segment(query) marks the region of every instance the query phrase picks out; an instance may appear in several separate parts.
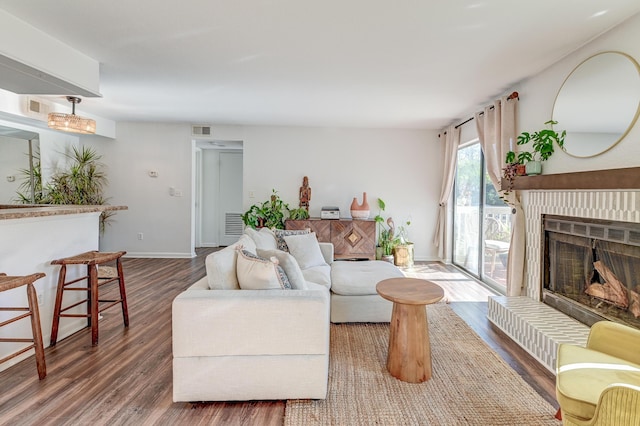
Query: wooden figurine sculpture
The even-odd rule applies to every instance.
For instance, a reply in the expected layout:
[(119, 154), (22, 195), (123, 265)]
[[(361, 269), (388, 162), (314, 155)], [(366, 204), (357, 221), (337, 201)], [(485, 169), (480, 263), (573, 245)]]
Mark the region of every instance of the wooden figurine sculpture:
[(303, 179), (303, 183), (299, 191), (299, 200), (300, 198), (299, 207), (304, 208), (308, 213), (309, 209), (309, 205), (311, 197), (311, 189), (308, 183), (308, 177), (304, 175)]

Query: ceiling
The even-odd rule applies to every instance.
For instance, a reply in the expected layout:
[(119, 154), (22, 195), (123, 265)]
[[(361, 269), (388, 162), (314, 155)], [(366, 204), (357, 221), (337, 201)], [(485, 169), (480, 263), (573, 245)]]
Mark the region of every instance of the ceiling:
[(0, 8), (100, 62), (100, 98), (84, 98), (81, 110), (118, 121), (149, 121), (224, 124), (440, 129), (504, 93), (517, 82), (534, 75), (596, 37), (640, 11), (639, 0), (446, 0), (407, 0), (394, 2), (379, 0), (327, 0), (319, 1), (283, 0), (146, 0), (124, 1), (42, 0), (0, 0)]

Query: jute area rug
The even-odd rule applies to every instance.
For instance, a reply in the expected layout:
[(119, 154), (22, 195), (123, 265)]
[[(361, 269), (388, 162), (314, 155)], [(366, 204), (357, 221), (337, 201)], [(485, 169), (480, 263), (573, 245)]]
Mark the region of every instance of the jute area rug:
[(290, 400), (286, 402), (285, 425), (541, 425), (561, 425), (554, 417), (555, 409), (539, 395), (493, 351), (445, 304), (435, 304), (427, 307), (432, 356), (433, 376), (429, 381), (418, 384), (405, 383), (391, 376), (386, 369), (389, 324), (331, 324), (329, 386), (327, 400)]

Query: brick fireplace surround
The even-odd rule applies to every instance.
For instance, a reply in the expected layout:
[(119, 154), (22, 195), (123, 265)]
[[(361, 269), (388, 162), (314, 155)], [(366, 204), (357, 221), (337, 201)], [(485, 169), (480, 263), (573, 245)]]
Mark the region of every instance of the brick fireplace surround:
[(640, 191), (537, 191), (522, 191), (522, 201), (526, 219), (526, 266), (523, 295), (519, 297), (490, 297), (488, 307), (488, 319), (518, 343), (550, 370), (555, 373), (556, 354), (559, 343), (585, 344), (589, 328), (566, 315), (541, 302), (542, 282), (541, 272), (542, 252), (542, 215), (546, 214), (640, 223)]

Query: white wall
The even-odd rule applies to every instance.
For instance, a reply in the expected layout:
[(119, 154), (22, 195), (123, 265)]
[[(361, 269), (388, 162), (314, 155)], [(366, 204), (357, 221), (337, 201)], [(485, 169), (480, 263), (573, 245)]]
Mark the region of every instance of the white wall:
[[(298, 191), (304, 175), (308, 176), (312, 190), (311, 215), (319, 216), (322, 205), (337, 205), (343, 216), (349, 216), (349, 206), (354, 196), (361, 200), (363, 190), (367, 192), (374, 216), (377, 212), (376, 203), (379, 196), (387, 202), (387, 215), (393, 216), (397, 223), (411, 216), (410, 238), (415, 241), (415, 257), (419, 260), (437, 259), (437, 253), (431, 242), (435, 225), (442, 170), (440, 144), (435, 131), (378, 129), (340, 129), (251, 126), (243, 127), (213, 126), (215, 139), (244, 140), (244, 208), (267, 199), (273, 188), (278, 190), (283, 199), (294, 207), (298, 205)], [(116, 141), (90, 141), (103, 155), (103, 160), (108, 166), (110, 205), (128, 205), (129, 211), (119, 211), (100, 242), (103, 250), (127, 249), (130, 256), (187, 257), (192, 254), (190, 243), (191, 199), (191, 141), (189, 125), (176, 125), (145, 123), (118, 123)], [(182, 198), (169, 196), (170, 185), (183, 192)], [(156, 178), (147, 177), (148, 170), (156, 170), (160, 175)], [(255, 199), (249, 199), (248, 191), (255, 191)], [(144, 234), (144, 240), (136, 239), (139, 232)]]
[[(636, 61), (640, 62), (640, 44), (636, 41), (640, 39), (640, 15), (636, 15), (621, 25), (608, 32), (551, 67), (514, 88), (520, 93), (520, 118), (519, 129), (526, 131), (537, 130), (543, 127), (543, 123), (551, 118), (554, 100), (564, 80), (578, 64), (592, 55), (605, 51), (620, 51), (633, 57)], [(609, 151), (591, 158), (580, 158), (572, 157), (559, 149), (543, 166), (543, 174), (576, 171), (595, 170), (613, 168), (634, 167), (640, 165), (640, 124), (636, 123), (627, 136)]]
[[(192, 150), (189, 125), (175, 124), (141, 123), (117, 123), (117, 140), (82, 137), (82, 143), (95, 147), (102, 156), (102, 161), (108, 166), (107, 173), (109, 184), (106, 192), (111, 205), (127, 205), (129, 210), (117, 212), (102, 238), (100, 245), (102, 250), (126, 250), (130, 256), (171, 257), (192, 257), (191, 236), (191, 172)], [(183, 196), (170, 196), (170, 187)], [(149, 171), (158, 171), (158, 177), (149, 177)], [(138, 233), (143, 233), (143, 240), (138, 240)]]
[[(285, 202), (293, 206), (299, 205), (298, 192), (304, 176), (308, 176), (312, 194), (310, 205), (311, 216), (319, 216), (322, 206), (339, 206), (341, 217), (350, 217), (349, 208), (354, 196), (362, 201), (362, 192), (367, 192), (372, 217), (377, 214), (377, 197), (382, 198), (388, 206), (384, 216), (393, 216), (397, 225), (410, 216), (412, 223), (409, 229), (409, 236), (415, 243), (415, 259), (420, 260), (432, 260), (437, 258), (437, 251), (432, 244), (442, 175), (441, 147), (436, 131), (379, 129), (343, 129), (288, 127), (245, 127), (244, 134), (244, 207), (268, 199), (272, 189), (276, 189)], [(255, 192), (255, 199), (248, 198), (250, 190)]]

